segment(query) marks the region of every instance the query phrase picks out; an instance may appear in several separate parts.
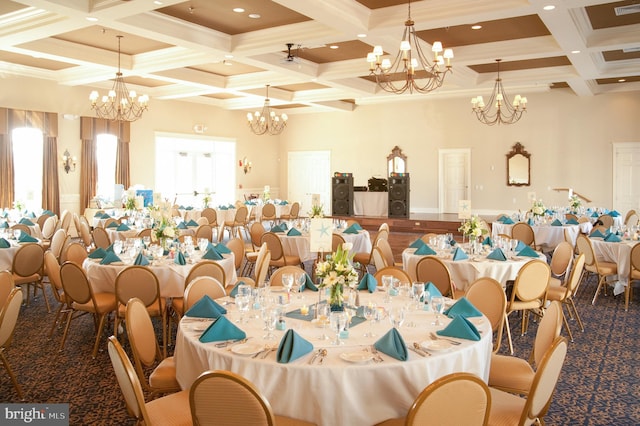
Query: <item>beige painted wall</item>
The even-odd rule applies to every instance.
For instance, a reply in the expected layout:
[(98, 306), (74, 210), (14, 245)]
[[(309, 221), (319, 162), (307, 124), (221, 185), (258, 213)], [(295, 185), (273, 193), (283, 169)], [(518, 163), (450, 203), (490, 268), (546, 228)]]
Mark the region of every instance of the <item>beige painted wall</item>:
[[(409, 156), (408, 167), (411, 177), (411, 210), (417, 212), (438, 211), (438, 149), (470, 148), (472, 153), (472, 205), (474, 210), (483, 213), (529, 208), (527, 193), (533, 191), (548, 204), (566, 205), (566, 195), (548, 189), (556, 186), (569, 187), (593, 199), (593, 205), (611, 206), (612, 142), (640, 142), (640, 93), (612, 94), (580, 99), (568, 91), (556, 90), (546, 93), (528, 94), (530, 112), (518, 123), (511, 126), (483, 126), (472, 117), (467, 98), (423, 100), (357, 107), (355, 111), (291, 115), (288, 127), (281, 136), (254, 136), (245, 125), (245, 112), (224, 110), (209, 106), (177, 101), (151, 100), (150, 109), (142, 119), (132, 124), (131, 167), (132, 182), (154, 187), (154, 136), (156, 131), (192, 134), (193, 124), (204, 124), (208, 129), (205, 134), (237, 139), (237, 159), (247, 156), (253, 163), (252, 172), (246, 175), (236, 167), (236, 182), (244, 188), (237, 193), (258, 191), (269, 184), (275, 194), (287, 194), (287, 151), (292, 150), (332, 150), (332, 171), (354, 172), (356, 185), (365, 185), (370, 176), (385, 176), (386, 156), (396, 144)], [(79, 120), (64, 120), (63, 114), (92, 115), (88, 100), (89, 88), (60, 86), (52, 82), (34, 79), (7, 77), (0, 80), (0, 106), (54, 112), (59, 112), (59, 154), (67, 148), (74, 155), (80, 156)], [(532, 154), (532, 187), (510, 188), (505, 185), (505, 155), (517, 140)], [(78, 212), (79, 170), (67, 175), (60, 169), (60, 186), (62, 207)]]

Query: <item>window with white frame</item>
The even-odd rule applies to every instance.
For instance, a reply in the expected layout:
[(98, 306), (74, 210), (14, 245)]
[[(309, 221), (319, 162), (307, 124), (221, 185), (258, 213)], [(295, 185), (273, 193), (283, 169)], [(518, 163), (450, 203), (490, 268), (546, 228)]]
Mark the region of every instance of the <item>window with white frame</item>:
[(162, 197), (178, 204), (199, 207), (203, 205), (204, 194), (209, 194), (210, 205), (214, 206), (235, 202), (235, 161), (236, 143), (234, 139), (218, 138), (214, 137), (170, 134), (156, 134), (156, 166), (155, 191), (161, 193)]
[(114, 201), (116, 180), (115, 177), (117, 149), (117, 136), (110, 134), (99, 134), (97, 137), (96, 154), (97, 170), (97, 191), (96, 196), (109, 204)]
[(18, 203), (22, 204), (25, 208), (32, 211), (41, 209), (42, 205), (43, 158), (43, 134), (40, 129), (32, 128), (18, 128), (13, 130), (12, 135), (13, 162), (14, 164), (14, 200)]

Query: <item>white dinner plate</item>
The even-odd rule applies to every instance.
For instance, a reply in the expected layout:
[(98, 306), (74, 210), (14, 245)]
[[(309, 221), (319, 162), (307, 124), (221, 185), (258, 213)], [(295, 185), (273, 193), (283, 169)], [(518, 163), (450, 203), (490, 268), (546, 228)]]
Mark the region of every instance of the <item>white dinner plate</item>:
[(484, 321), (482, 317), (473, 317), (469, 318), (466, 318), (473, 324), (477, 326), (482, 325), (483, 321)]
[(253, 355), (259, 352), (264, 350), (264, 346), (260, 344), (254, 343), (245, 343), (243, 344), (239, 344), (232, 346), (230, 350), (234, 353), (239, 355), (248, 356)]
[(357, 351), (353, 352), (346, 352), (340, 354), (340, 358), (347, 362), (354, 363), (365, 363), (373, 359), (373, 354), (363, 351)]
[(423, 349), (436, 352), (439, 351), (445, 351), (450, 349), (453, 345), (449, 342), (445, 340), (427, 340), (420, 344)]
[(284, 287), (278, 286), (273, 286), (275, 287), (270, 287), (270, 291), (274, 293), (281, 293), (286, 292), (286, 289)]
[(190, 326), (192, 331), (198, 332), (202, 332), (206, 330), (211, 324), (211, 321), (207, 321), (199, 320), (198, 321), (194, 321)]

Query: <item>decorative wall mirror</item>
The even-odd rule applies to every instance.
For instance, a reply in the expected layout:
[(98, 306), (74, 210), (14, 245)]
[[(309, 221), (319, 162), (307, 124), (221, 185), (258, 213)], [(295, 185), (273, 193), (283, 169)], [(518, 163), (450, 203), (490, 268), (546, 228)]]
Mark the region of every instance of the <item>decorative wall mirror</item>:
[(518, 141), (513, 147), (511, 151), (506, 155), (507, 161), (507, 186), (530, 186), (530, 155)]
[(396, 145), (392, 150), (390, 155), (387, 156), (388, 168), (388, 173), (389, 177), (392, 173), (407, 173), (407, 156), (403, 154), (401, 149)]

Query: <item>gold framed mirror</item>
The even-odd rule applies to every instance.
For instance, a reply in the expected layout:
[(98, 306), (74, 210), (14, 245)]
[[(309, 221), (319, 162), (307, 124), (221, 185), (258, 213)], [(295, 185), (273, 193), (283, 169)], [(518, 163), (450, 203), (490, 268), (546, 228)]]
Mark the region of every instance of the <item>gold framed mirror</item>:
[(407, 173), (407, 156), (403, 154), (401, 149), (396, 145), (392, 150), (390, 155), (387, 156), (388, 170), (388, 176), (391, 176), (392, 173)]
[(511, 151), (506, 155), (507, 165), (507, 186), (530, 186), (530, 159), (531, 155), (526, 151), (522, 145), (518, 142), (513, 146)]

